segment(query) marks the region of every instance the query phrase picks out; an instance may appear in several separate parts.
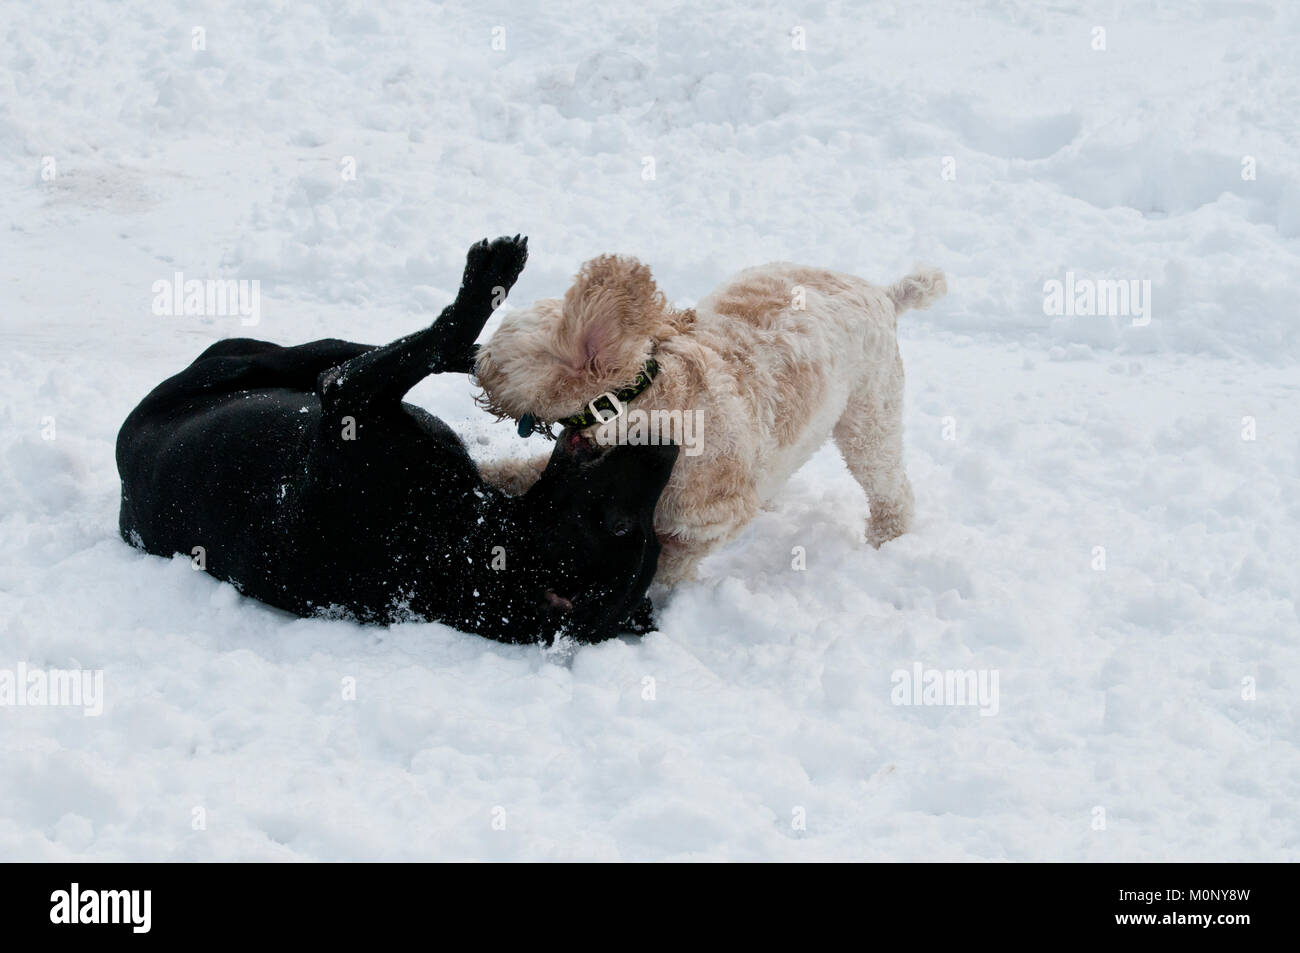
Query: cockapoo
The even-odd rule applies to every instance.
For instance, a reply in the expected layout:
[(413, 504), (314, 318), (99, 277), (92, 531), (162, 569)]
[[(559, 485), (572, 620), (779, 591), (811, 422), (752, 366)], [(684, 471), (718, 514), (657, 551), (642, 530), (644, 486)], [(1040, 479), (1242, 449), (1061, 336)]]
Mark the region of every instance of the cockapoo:
[[(694, 577), (698, 561), (738, 533), (830, 436), (869, 500), (868, 541), (876, 547), (908, 530), (914, 498), (903, 464), (902, 413), (904, 374), (897, 342), (897, 315), (909, 309), (926, 307), (947, 292), (943, 272), (921, 267), (887, 288), (822, 268), (776, 262), (739, 272), (692, 309), (674, 308), (659, 290), (648, 267), (633, 258), (607, 255), (586, 262), (562, 300), (548, 298), (509, 313), (476, 360), (476, 376), (484, 391), (479, 401), (490, 413), (520, 421), (520, 433), (564, 423), (561, 439), (572, 447), (656, 438), (686, 444), (655, 513), (654, 526), (663, 547), (656, 582), (669, 585)], [(533, 460), (505, 460), (482, 467), (483, 478), (514, 494), (524, 492), (547, 463), (545, 454)]]

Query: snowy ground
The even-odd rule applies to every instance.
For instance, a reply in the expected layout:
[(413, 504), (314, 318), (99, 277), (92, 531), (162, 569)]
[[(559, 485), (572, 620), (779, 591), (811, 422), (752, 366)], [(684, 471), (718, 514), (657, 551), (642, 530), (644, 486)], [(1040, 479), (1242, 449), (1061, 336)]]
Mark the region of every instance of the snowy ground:
[[(0, 433), (0, 666), (103, 670), (104, 714), (52, 707), (0, 707), (0, 857), (16, 859), (1300, 859), (1300, 619), (1300, 389), (1296, 275), (1300, 272), (1299, 9), (1288, 3), (1043, 4), (1030, 0), (884, 3), (580, 4), (338, 2), (56, 3), (0, 7)], [(415, 623), (385, 630), (285, 617), (188, 567), (135, 553), (116, 537), (115, 430), (139, 397), (216, 338), (249, 333), (287, 344), (327, 335), (380, 342), (420, 326), (449, 298), (469, 242), (502, 232), (530, 234), (533, 256), (513, 300), (559, 293), (582, 259), (607, 250), (640, 254), (675, 301), (691, 303), (736, 268), (783, 257), (891, 281), (916, 259), (946, 268), (951, 292), (934, 310), (904, 319), (909, 461), (919, 512), (914, 532), (875, 552), (860, 543), (866, 503), (831, 447), (798, 474), (774, 507), (663, 606), (660, 633), (556, 656)], [(260, 280), (262, 318), (155, 316), (152, 284), (174, 274)], [(1151, 318), (1044, 315), (1044, 281), (1076, 277), (1151, 280)], [(998, 708), (893, 705), (892, 674), (914, 665), (998, 674)], [(428, 380), (411, 397), (459, 427), (481, 458), (533, 449), (475, 411), (465, 378)]]

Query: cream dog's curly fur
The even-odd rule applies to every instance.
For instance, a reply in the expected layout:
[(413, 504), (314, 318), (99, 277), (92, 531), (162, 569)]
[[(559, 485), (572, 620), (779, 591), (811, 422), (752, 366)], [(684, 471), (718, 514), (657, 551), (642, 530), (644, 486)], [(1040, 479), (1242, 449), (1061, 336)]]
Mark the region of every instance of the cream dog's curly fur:
[[(740, 272), (690, 310), (670, 306), (644, 264), (627, 257), (603, 256), (587, 262), (562, 300), (548, 299), (511, 312), (478, 355), (476, 376), (484, 391), (479, 403), (498, 416), (555, 421), (582, 411), (595, 396), (631, 383), (652, 355), (661, 369), (657, 379), (628, 405), (642, 411), (702, 411), (702, 453), (682, 454), (655, 513), (655, 529), (664, 545), (656, 581), (670, 585), (693, 576), (698, 560), (735, 535), (830, 436), (870, 501), (867, 540), (876, 546), (907, 531), (914, 499), (903, 465), (902, 421), (903, 369), (896, 338), (896, 316), (909, 308), (924, 307), (946, 293), (943, 272), (921, 268), (887, 288), (824, 269), (777, 262)], [(481, 467), (484, 478), (511, 492), (523, 492), (545, 465), (544, 455), (533, 461), (503, 461)], [(597, 438), (595, 424), (582, 435)]]

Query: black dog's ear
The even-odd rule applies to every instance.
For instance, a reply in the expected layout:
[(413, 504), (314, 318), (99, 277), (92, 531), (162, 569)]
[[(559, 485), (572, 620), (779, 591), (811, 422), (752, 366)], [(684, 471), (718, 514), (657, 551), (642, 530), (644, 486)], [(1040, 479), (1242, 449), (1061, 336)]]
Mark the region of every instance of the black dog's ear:
[(535, 487), (545, 487), (545, 491), (557, 499), (566, 498), (575, 493), (640, 505), (648, 500), (653, 505), (667, 483), (681, 449), (677, 444), (649, 445), (618, 445), (608, 449), (567, 431), (559, 439), (544, 470)]
[(621, 499), (627, 504), (639, 507), (648, 503), (652, 508), (668, 482), (681, 448), (674, 444), (658, 445), (620, 445), (610, 450), (594, 465), (586, 469), (592, 476), (592, 484), (611, 498)]
[(646, 465), (649, 472), (661, 481), (661, 486), (667, 484), (674, 466), (680, 455), (680, 445), (671, 443), (644, 448), (648, 451)]
[(662, 478), (665, 484), (680, 454), (680, 446), (673, 443), (651, 445), (620, 445), (605, 455), (613, 462), (616, 453), (622, 465), (635, 469), (649, 477)]

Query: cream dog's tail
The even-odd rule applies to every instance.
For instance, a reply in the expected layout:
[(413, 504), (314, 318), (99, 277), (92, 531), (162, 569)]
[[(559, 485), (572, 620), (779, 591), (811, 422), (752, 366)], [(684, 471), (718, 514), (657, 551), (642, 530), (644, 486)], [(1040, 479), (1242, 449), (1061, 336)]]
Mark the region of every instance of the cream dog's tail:
[(894, 305), (896, 314), (912, 309), (926, 308), (932, 303), (946, 294), (947, 289), (945, 275), (940, 269), (923, 266), (915, 266), (913, 271), (887, 288), (887, 293)]

